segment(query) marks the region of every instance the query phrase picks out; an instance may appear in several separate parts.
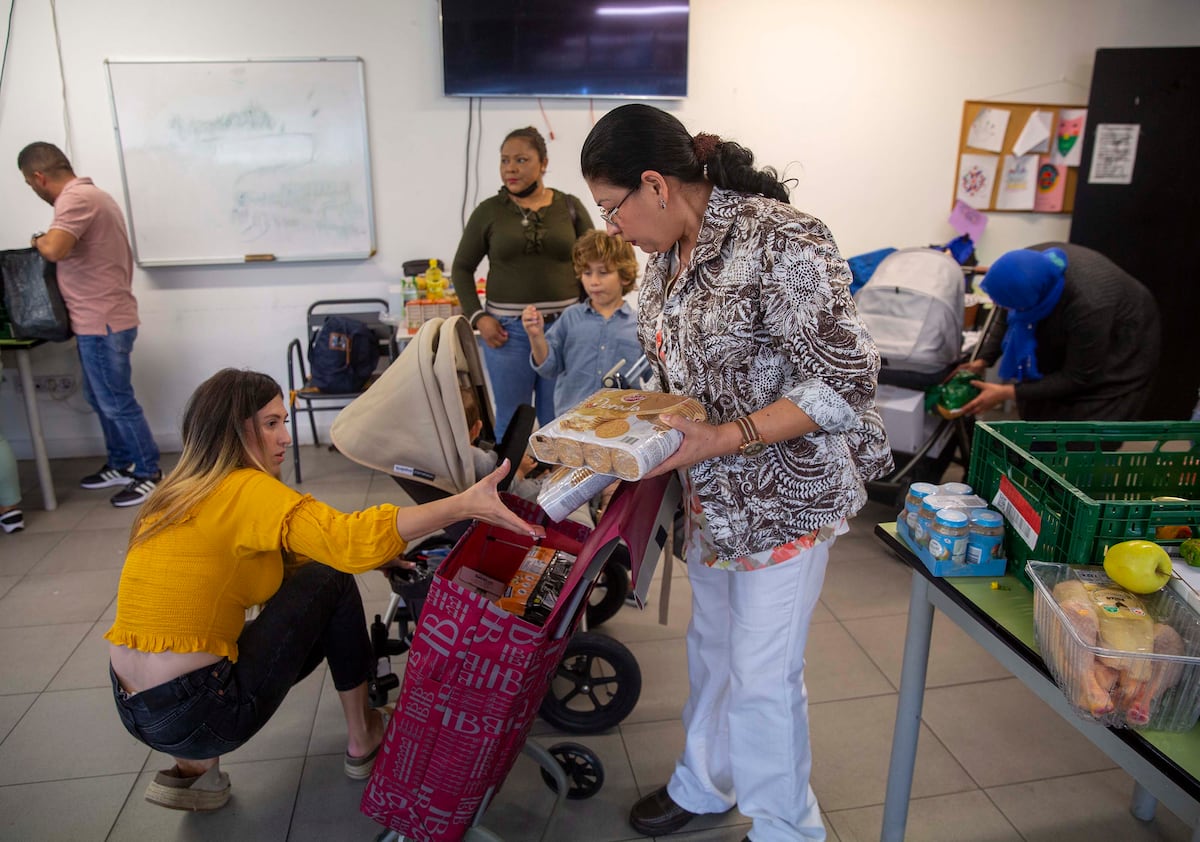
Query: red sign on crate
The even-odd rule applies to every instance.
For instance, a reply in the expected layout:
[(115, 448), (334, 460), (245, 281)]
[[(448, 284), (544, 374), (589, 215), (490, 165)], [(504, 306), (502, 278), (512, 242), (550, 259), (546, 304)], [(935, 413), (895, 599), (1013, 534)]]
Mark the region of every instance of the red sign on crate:
[(1041, 516), (1016, 486), (1007, 477), (1001, 476), (998, 490), (992, 501), (992, 505), (1005, 516), (1010, 526), (1025, 542), (1032, 550), (1036, 548), (1042, 525)]

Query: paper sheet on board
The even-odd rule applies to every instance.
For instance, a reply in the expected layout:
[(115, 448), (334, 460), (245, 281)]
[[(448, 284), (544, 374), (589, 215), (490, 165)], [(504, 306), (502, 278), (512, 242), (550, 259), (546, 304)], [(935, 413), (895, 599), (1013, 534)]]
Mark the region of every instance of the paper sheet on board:
[(1066, 166), (1079, 166), (1081, 162), (1083, 139), (1086, 121), (1087, 109), (1063, 109), (1059, 114), (1059, 122), (1051, 146), (1051, 154), (1053, 162)]
[(1030, 115), (1015, 143), (1012, 150), (1013, 154), (1021, 156), (1034, 152), (1044, 153), (1049, 151), (1049, 143), (1051, 131), (1051, 112), (1041, 111), (1034, 111)]
[(1095, 140), (1088, 183), (1103, 184), (1131, 184), (1132, 180), (1140, 128), (1140, 124), (1098, 124), (1096, 128)]
[(987, 215), (971, 207), (960, 199), (956, 201), (948, 220), (949, 224), (959, 233), (968, 235), (974, 242), (978, 243), (987, 225), (988, 220)]
[(956, 187), (956, 198), (971, 207), (980, 210), (986, 210), (990, 205), (999, 158), (994, 155), (968, 154), (961, 154), (959, 172)]
[(1011, 112), (1004, 109), (991, 108), (983, 107), (975, 117), (968, 132), (967, 143), (969, 147), (999, 153), (1002, 149), (1004, 140)]
[(1038, 155), (1019, 156), (1006, 154), (996, 194), (995, 207), (999, 210), (1030, 210), (1034, 209)]
[(1038, 155), (1038, 166), (1037, 185), (1033, 210), (1037, 212), (1057, 213), (1063, 211), (1067, 171), (1065, 166), (1054, 163), (1050, 155)]

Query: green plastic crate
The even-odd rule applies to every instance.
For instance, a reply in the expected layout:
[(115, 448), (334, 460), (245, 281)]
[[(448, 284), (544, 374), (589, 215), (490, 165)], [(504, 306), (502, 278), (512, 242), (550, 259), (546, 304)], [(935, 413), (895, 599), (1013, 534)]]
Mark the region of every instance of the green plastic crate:
[[(1024, 564), (1030, 560), (1076, 564), (1100, 564), (1109, 545), (1132, 539), (1156, 540), (1156, 527), (1187, 524), (1200, 536), (1200, 475), (1200, 422), (982, 422), (975, 424), (968, 482), (975, 491), (1005, 514), (1008, 571), (1030, 586)], [(1184, 497), (1186, 502), (1153, 502), (1156, 497)], [(1167, 546), (1180, 541), (1156, 541)]]

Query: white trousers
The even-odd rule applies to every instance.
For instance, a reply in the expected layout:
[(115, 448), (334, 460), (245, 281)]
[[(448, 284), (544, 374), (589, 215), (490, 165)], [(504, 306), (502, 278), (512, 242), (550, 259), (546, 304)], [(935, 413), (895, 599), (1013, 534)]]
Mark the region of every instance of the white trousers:
[(811, 764), (807, 694), (803, 676), (805, 648), (810, 621), (820, 594), (833, 538), (785, 562), (758, 570), (733, 572), (689, 563), (688, 573), (693, 593), (692, 617), (686, 637), (690, 694), (683, 711), (686, 744), (667, 789), (674, 802), (694, 813), (720, 813), (736, 806), (754, 823), (749, 837), (755, 842), (789, 842), (827, 839), (817, 801), (810, 785)]

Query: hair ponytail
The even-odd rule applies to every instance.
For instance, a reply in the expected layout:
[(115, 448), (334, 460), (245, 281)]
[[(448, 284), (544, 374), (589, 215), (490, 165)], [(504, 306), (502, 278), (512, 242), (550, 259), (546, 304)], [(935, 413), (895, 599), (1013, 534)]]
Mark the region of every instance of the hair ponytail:
[(789, 188), (779, 177), (776, 170), (769, 166), (758, 170), (753, 167), (754, 156), (750, 150), (732, 141), (720, 141), (716, 145), (706, 165), (707, 177), (718, 187), (744, 193), (758, 194), (787, 203), (789, 199)]

